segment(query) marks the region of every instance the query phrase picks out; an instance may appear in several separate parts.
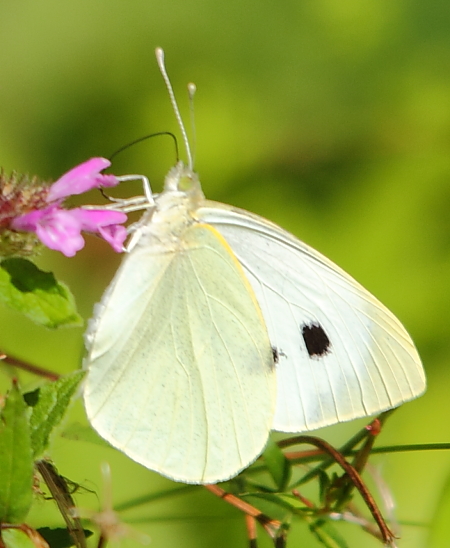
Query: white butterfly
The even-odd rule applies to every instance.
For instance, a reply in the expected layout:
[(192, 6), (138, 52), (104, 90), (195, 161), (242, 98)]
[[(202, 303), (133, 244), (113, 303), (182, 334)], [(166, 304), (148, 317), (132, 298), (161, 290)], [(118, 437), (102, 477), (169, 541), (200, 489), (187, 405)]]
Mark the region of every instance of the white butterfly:
[(419, 355), (404, 327), (379, 301), (336, 265), (283, 229), (261, 217), (233, 207), (205, 200), (197, 176), (191, 168), (179, 163), (168, 174), (163, 192), (150, 198), (149, 206), (130, 242), (130, 250), (95, 311), (86, 335), (87, 355), (83, 364), (88, 370), (83, 396), (89, 421), (102, 437), (139, 463), (173, 479), (190, 483), (213, 483), (231, 478), (253, 462), (263, 450), (271, 429), (288, 432), (300, 432), (381, 412), (418, 396), (425, 390), (425, 378)]

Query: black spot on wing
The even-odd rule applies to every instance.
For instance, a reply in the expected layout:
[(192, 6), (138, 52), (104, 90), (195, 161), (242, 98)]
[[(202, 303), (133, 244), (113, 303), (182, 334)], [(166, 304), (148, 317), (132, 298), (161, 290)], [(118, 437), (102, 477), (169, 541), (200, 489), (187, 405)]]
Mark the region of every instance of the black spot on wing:
[(272, 346), (273, 360), (275, 365), (279, 363), (281, 355), (283, 357), (287, 357), (287, 355), (281, 350), (274, 346)]
[(279, 353), (277, 348), (273, 346), (272, 348), (273, 358), (274, 364), (277, 364), (279, 361)]
[(330, 352), (331, 343), (327, 335), (321, 325), (315, 322), (311, 322), (310, 324), (304, 324), (301, 328), (302, 335), (309, 355), (311, 357), (322, 357)]

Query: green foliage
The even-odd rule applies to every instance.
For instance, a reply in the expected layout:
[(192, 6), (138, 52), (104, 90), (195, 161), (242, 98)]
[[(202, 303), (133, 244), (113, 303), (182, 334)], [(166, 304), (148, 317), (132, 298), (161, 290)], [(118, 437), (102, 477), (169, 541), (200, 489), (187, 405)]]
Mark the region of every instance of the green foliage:
[[(4, 407), (1, 414), (0, 431), (0, 523), (20, 524), (25, 521), (33, 502), (33, 481), (34, 459), (47, 448), (50, 435), (61, 420), (84, 373), (83, 371), (78, 371), (53, 383), (47, 383), (34, 392), (22, 395), (15, 381), (5, 399)], [(8, 533), (10, 545), (19, 547), (28, 543), (22, 532)]]
[(49, 272), (42, 272), (38, 267), (28, 260), (23, 258), (12, 258), (3, 260), (0, 264), (0, 301), (23, 314), (35, 322), (49, 328), (56, 328), (62, 326), (77, 326), (82, 325), (82, 320), (76, 311), (74, 298), (69, 290), (64, 284), (57, 282), (53, 274)]
[(349, 548), (349, 546), (345, 539), (336, 529), (336, 527), (326, 520), (322, 519), (314, 521), (310, 524), (310, 529), (313, 534), (322, 545), (327, 548)]
[(86, 372), (80, 370), (68, 375), (60, 377), (56, 382), (47, 382), (39, 388), (32, 392), (24, 395), (25, 400), (31, 406), (32, 410), (30, 418), (30, 426), (32, 450), (34, 459), (39, 458), (48, 447), (50, 434), (60, 422), (66, 412), (72, 397), (85, 373)]
[(36, 545), (30, 537), (26, 532), (20, 529), (10, 528), (2, 531), (2, 538), (5, 544), (6, 548), (37, 548)]
[(25, 519), (31, 506), (32, 498), (33, 465), (30, 432), (28, 416), (28, 410), (16, 384), (14, 383), (5, 400), (5, 405), (1, 414), (0, 435), (0, 522), (19, 523)]
[(266, 465), (279, 491), (284, 491), (291, 477), (291, 468), (290, 463), (276, 443), (270, 438), (263, 455)]
[[(70, 534), (66, 528), (55, 528), (43, 527), (37, 529), (38, 533), (45, 539), (51, 548), (68, 548), (74, 545), (74, 541)], [(84, 529), (83, 532), (85, 537), (88, 538), (93, 535), (92, 531)]]

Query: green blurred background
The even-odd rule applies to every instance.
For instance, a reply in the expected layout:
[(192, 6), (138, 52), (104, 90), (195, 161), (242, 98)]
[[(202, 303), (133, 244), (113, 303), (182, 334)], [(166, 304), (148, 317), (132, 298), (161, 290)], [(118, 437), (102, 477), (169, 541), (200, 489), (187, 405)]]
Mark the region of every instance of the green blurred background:
[[(108, 155), (131, 140), (151, 132), (178, 129), (154, 57), (155, 46), (165, 47), (167, 67), (184, 115), (188, 121), (186, 83), (196, 82), (196, 165), (207, 197), (251, 210), (277, 222), (342, 266), (393, 310), (408, 328), (423, 358), (430, 386), (424, 397), (406, 405), (389, 420), (379, 444), (449, 441), (450, 212), (450, 3), (440, 1), (362, 0), (229, 0), (225, 3), (200, 0), (150, 0), (5, 1), (0, 2), (0, 163), (5, 168), (53, 179), (91, 156)], [(200, 488), (192, 493), (123, 513), (123, 518), (150, 534), (153, 547), (247, 546), (242, 515)], [(398, 521), (415, 525), (403, 525), (401, 546), (415, 548), (431, 546), (426, 525), (432, 521), (450, 468), (450, 454), (444, 451), (374, 457), (396, 500)], [(112, 467), (115, 503), (176, 486), (114, 451), (57, 438), (51, 454), (62, 474), (94, 490), (100, 486), (100, 462), (107, 459)], [(1, 309), (0, 349), (62, 373), (78, 368), (82, 352), (82, 329), (49, 331), (36, 327), (17, 314)], [(51, 251), (40, 256), (38, 264), (69, 284), (76, 296), (81, 313), (88, 319), (120, 260), (105, 243), (90, 237), (84, 250), (71, 260)], [(134, 147), (116, 158), (114, 174), (144, 172), (159, 191), (165, 174), (175, 160), (172, 144), (164, 137)], [(356, 422), (317, 432), (332, 443), (341, 444), (364, 423)], [(380, 545), (350, 525), (344, 523), (340, 529), (352, 547)], [(50, 503), (38, 503), (32, 517), (33, 525), (57, 524), (57, 514), (49, 511)], [(291, 546), (319, 546), (302, 523), (296, 523), (290, 540)], [(98, 499), (88, 494), (77, 497), (80, 507), (97, 508)], [(81, 404), (77, 402), (68, 421), (84, 420)], [(139, 187), (121, 187), (122, 196), (139, 192)], [(124, 546), (135, 546), (133, 539), (126, 539)]]

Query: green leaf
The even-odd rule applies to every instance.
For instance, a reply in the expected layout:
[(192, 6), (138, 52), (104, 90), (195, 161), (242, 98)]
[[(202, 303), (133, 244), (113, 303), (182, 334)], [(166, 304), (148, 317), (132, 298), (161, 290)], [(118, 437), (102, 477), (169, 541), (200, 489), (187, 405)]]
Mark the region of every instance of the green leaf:
[(35, 459), (41, 456), (48, 446), (50, 435), (54, 428), (59, 424), (65, 413), (73, 395), (85, 373), (82, 369), (75, 372), (61, 377), (55, 382), (49, 382), (43, 385), (35, 391), (28, 393), (23, 396), (26, 402), (33, 404), (30, 420), (31, 444), (33, 455)]
[(326, 495), (327, 495), (331, 485), (331, 481), (327, 473), (323, 470), (318, 469), (317, 473), (319, 481), (319, 497), (322, 502), (326, 501), (325, 500)]
[[(36, 530), (45, 539), (51, 548), (68, 548), (74, 545), (74, 541), (72, 537), (66, 528), (55, 528), (43, 527)], [(88, 538), (94, 534), (91, 530), (83, 529), (85, 537)]]
[(288, 485), (291, 475), (291, 466), (288, 460), (284, 455), (282, 451), (274, 441), (270, 437), (267, 446), (263, 454), (264, 459), (268, 469), (279, 491), (284, 491)]
[(0, 301), (13, 309), (22, 313), (36, 323), (51, 328), (56, 328), (60, 326), (80, 326), (83, 322), (76, 310), (74, 299), (67, 286), (57, 281), (52, 273), (42, 271), (30, 261), (23, 258), (9, 258), (0, 262)]
[(23, 531), (19, 529), (15, 528), (9, 528), (2, 531), (2, 539), (4, 543), (7, 548), (36, 548), (36, 546), (27, 534)]
[(301, 508), (299, 508), (300, 504), (297, 504), (297, 508), (295, 508), (295, 504), (294, 497), (289, 498), (284, 495), (265, 493), (252, 493), (250, 494), (240, 495), (242, 499), (256, 507), (266, 515), (271, 517), (273, 519), (277, 519), (282, 522), (286, 522), (291, 518), (294, 509), (298, 515), (301, 513)]
[(323, 519), (319, 519), (311, 522), (309, 525), (311, 531), (322, 544), (327, 548), (349, 548), (349, 547), (345, 539), (337, 532), (335, 528), (328, 520)]
[(19, 523), (25, 520), (32, 502), (33, 466), (28, 418), (28, 410), (15, 382), (6, 398), (4, 407), (1, 414), (0, 421), (0, 522)]

